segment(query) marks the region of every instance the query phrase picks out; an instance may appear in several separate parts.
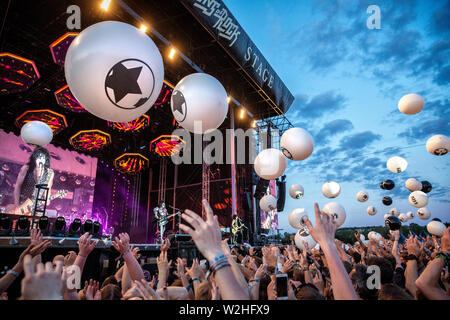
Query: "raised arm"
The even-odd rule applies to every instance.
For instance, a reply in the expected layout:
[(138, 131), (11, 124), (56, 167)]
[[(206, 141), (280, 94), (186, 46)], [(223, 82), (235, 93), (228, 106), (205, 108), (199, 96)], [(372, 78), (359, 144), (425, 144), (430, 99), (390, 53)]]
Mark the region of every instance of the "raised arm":
[(316, 202), (315, 207), (316, 224), (314, 228), (312, 224), (307, 218), (306, 224), (311, 235), (320, 246), (324, 253), (326, 259), (328, 263), (335, 300), (357, 300), (359, 299), (355, 291), (349, 276), (339, 256), (338, 251), (334, 242), (335, 233), (336, 229), (336, 225), (327, 214), (319, 210), (318, 204)]
[(180, 224), (180, 228), (191, 236), (200, 252), (208, 260), (213, 271), (215, 280), (220, 290), (221, 295), (224, 300), (249, 300), (249, 290), (242, 290), (234, 275), (225, 253), (222, 249), (221, 244), (221, 233), (217, 218), (214, 214), (207, 200), (203, 200), (203, 204), (206, 214), (206, 222), (191, 210), (186, 210), (182, 217), (186, 221), (192, 226), (190, 227), (184, 224)]
[(129, 235), (126, 233), (120, 233), (118, 237), (115, 237), (115, 241), (112, 242), (115, 249), (120, 252), (124, 260), (127, 267), (127, 272), (128, 270), (130, 276), (133, 281), (139, 281), (145, 279), (143, 271), (139, 263), (132, 253), (130, 249), (129, 241), (130, 241)]

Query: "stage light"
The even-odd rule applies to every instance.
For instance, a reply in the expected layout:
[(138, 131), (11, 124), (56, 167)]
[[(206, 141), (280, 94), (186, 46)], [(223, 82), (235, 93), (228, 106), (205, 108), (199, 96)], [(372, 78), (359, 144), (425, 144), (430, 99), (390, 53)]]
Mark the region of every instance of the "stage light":
[(60, 237), (65, 235), (66, 229), (66, 222), (64, 217), (60, 216), (56, 218), (56, 219), (53, 226), (52, 236), (58, 236)]
[(25, 216), (20, 216), (16, 224), (15, 231), (16, 232), (14, 232), (16, 236), (29, 236), (30, 228), (30, 222), (29, 218)]
[(75, 218), (72, 222), (69, 227), (69, 236), (73, 237), (74, 236), (80, 236), (81, 234), (81, 228), (82, 222), (81, 224), (81, 219), (77, 218)]
[(141, 24), (140, 28), (139, 29), (144, 33), (146, 33), (148, 29), (148, 28), (145, 24)]
[(172, 59), (173, 59), (176, 53), (176, 49), (172, 47), (170, 50), (169, 54), (169, 58)]
[(255, 119), (252, 123), (252, 127), (255, 128), (256, 128), (257, 124), (257, 122)]
[(47, 216), (41, 216), (39, 220), (38, 227), (43, 235), (48, 235), (49, 223), (50, 225), (49, 220)]
[(87, 232), (91, 234), (93, 233), (93, 221), (89, 219), (88, 219), (84, 222), (83, 227), (83, 233), (86, 233)]
[(93, 233), (94, 237), (99, 238), (101, 238), (102, 234), (102, 226), (100, 222), (96, 221), (93, 224)]
[(105, 10), (103, 11), (108, 11), (108, 10), (111, 0), (103, 0), (101, 5), (101, 9)]
[(243, 119), (245, 115), (245, 110), (243, 109), (241, 109), (240, 115), (240, 119)]
[(231, 98), (229, 95), (227, 98), (227, 103), (229, 104), (231, 102)]
[(0, 218), (0, 236), (8, 236), (11, 234), (12, 228), (12, 222), (11, 218), (5, 215)]

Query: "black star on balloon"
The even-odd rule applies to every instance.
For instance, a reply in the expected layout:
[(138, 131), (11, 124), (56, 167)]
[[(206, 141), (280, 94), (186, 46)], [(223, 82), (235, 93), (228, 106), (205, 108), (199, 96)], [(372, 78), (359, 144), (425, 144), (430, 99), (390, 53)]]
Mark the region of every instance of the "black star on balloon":
[(136, 82), (142, 70), (142, 66), (128, 69), (122, 63), (118, 63), (112, 68), (110, 73), (107, 77), (105, 82), (105, 86), (112, 89), (114, 92), (114, 98), (116, 103), (122, 99), (128, 94), (142, 94), (139, 84)]
[(180, 91), (175, 91), (172, 95), (172, 99), (173, 105), (172, 103), (173, 109), (173, 111), (177, 111), (180, 112), (183, 116), (183, 111), (182, 106), (185, 102), (185, 99), (183, 95)]

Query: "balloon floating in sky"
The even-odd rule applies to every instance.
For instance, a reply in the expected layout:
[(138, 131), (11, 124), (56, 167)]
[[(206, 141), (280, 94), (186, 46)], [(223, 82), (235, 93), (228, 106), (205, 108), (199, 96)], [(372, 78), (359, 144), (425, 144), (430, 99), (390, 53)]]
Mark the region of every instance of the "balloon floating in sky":
[(309, 157), (312, 153), (314, 148), (314, 142), (313, 138), (309, 132), (301, 128), (295, 127), (287, 130), (282, 136), (280, 142), (280, 147), (284, 155), (289, 159), (298, 161), (300, 160), (304, 160)]
[(420, 95), (412, 93), (413, 94), (408, 94), (404, 96), (399, 100), (398, 105), (398, 109), (403, 113), (409, 115), (413, 115), (419, 113), (423, 108), (425, 103), (423, 98)]
[(289, 190), (289, 195), (294, 199), (299, 199), (303, 197), (304, 193), (304, 188), (299, 184), (295, 184), (291, 186)]
[(322, 210), (324, 212), (330, 216), (332, 220), (336, 223), (337, 228), (341, 227), (345, 221), (346, 217), (346, 212), (343, 206), (336, 202), (330, 202), (325, 205)]
[(304, 246), (304, 241), (307, 245), (309, 249), (313, 248), (316, 244), (316, 242), (309, 233), (307, 229), (308, 228), (301, 228), (295, 235), (294, 240), (296, 245), (298, 249), (303, 250)]
[(426, 145), (427, 151), (432, 154), (438, 156), (442, 156), (448, 153), (450, 149), (450, 138), (444, 135), (438, 134), (440, 135), (435, 135), (428, 139)]
[(396, 156), (389, 158), (386, 165), (388, 170), (394, 173), (400, 173), (406, 170), (408, 164), (407, 162), (404, 158), (397, 156)]
[(422, 181), (421, 184), (422, 184), (422, 188), (421, 190), (422, 192), (427, 193), (431, 192), (432, 188), (432, 185), (427, 181)]
[(323, 184), (322, 188), (322, 192), (325, 197), (330, 198), (335, 198), (340, 194), (341, 190), (340, 186), (337, 182), (331, 181)]
[(289, 223), (293, 228), (298, 229), (304, 227), (304, 218), (307, 218), (308, 216), (306, 210), (302, 208), (296, 208), (298, 209), (294, 209), (290, 214), (288, 219)]
[(441, 237), (445, 233), (446, 227), (442, 222), (433, 220), (427, 224), (427, 230), (430, 234)]
[(399, 212), (397, 208), (391, 208), (389, 212), (390, 214), (390, 215), (398, 217), (399, 216)]
[(37, 146), (43, 146), (48, 144), (52, 141), (53, 137), (53, 132), (49, 126), (45, 123), (40, 121), (31, 121), (24, 124), (21, 129), (21, 137), (24, 142), (30, 145)]
[(134, 120), (149, 110), (160, 94), (164, 78), (164, 67), (161, 55), (157, 47), (150, 37), (132, 25), (116, 21), (104, 21), (92, 25), (82, 31), (70, 45), (65, 58), (65, 76), (71, 92), (82, 106), (88, 111), (94, 115), (105, 120), (116, 122), (126, 122)]
[(392, 231), (399, 230), (402, 224), (400, 219), (398, 217), (394, 216), (388, 216), (385, 220), (385, 224), (388, 229)]
[(362, 190), (357, 193), (357, 201), (362, 202), (366, 202), (369, 198), (369, 196), (367, 192)]
[(174, 117), (179, 124), (187, 130), (193, 133), (201, 134), (211, 130), (217, 129), (223, 122), (227, 114), (228, 110), (227, 94), (225, 89), (221, 83), (211, 75), (204, 73), (195, 73), (187, 76), (178, 82), (173, 91), (171, 98), (171, 109)]
[(261, 209), (266, 212), (269, 212), (276, 209), (277, 207), (277, 200), (274, 196), (270, 195), (264, 195), (260, 200), (259, 204)]
[(389, 179), (387, 180), (386, 180), (381, 183), (380, 184), (380, 188), (386, 190), (392, 190), (395, 186), (395, 185), (394, 181), (393, 181)]
[(408, 218), (405, 213), (400, 213), (398, 217), (402, 222), (407, 222), (408, 220)]
[(373, 231), (370, 231), (368, 234), (368, 238), (369, 240), (380, 241), (382, 239), (382, 235), (377, 232)]
[(392, 200), (389, 196), (385, 196), (384, 198), (383, 196), (382, 203), (387, 206), (388, 206), (392, 204)]
[(408, 200), (411, 205), (418, 208), (424, 207), (427, 205), (428, 201), (428, 197), (424, 192), (420, 191), (415, 191), (411, 193)]
[(376, 208), (373, 206), (369, 206), (367, 209), (367, 213), (372, 216), (376, 214), (377, 212)]
[(418, 191), (422, 189), (422, 183), (418, 180), (414, 178), (410, 178), (406, 180), (405, 185), (408, 190), (412, 192), (414, 191)]
[(283, 174), (285, 170), (287, 165), (287, 161), (279, 149), (270, 148), (264, 150), (259, 153), (255, 159), (254, 164), (254, 168), (257, 175), (262, 178), (268, 180), (273, 180), (279, 177)]
[(428, 220), (431, 216), (431, 214), (428, 208), (424, 207), (417, 209), (417, 214), (420, 219), (424, 220)]
[(408, 218), (409, 219), (413, 219), (415, 216), (413, 212), (410, 211), (406, 213), (406, 215)]

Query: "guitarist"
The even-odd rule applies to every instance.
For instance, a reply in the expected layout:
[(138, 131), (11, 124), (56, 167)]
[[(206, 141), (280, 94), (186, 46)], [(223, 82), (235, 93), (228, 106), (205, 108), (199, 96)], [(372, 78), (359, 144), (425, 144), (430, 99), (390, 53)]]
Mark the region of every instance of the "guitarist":
[[(19, 172), (14, 191), (14, 203), (17, 208), (24, 203), (27, 199), (31, 199), (34, 203), (36, 184), (46, 184), (50, 191), (53, 184), (54, 173), (52, 169), (50, 169), (50, 154), (45, 148), (37, 146), (31, 155), (27, 164), (23, 165)], [(49, 206), (49, 198), (46, 205)]]
[(246, 228), (242, 220), (237, 215), (233, 215), (232, 226), (232, 243), (235, 244), (241, 243), (243, 240), (243, 229)]

